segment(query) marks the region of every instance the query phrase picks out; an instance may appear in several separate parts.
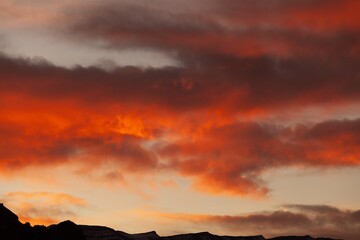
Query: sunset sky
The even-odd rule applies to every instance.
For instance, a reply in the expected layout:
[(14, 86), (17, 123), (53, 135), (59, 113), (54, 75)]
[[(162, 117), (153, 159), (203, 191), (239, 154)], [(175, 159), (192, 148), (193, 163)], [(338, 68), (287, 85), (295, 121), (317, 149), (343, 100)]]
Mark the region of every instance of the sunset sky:
[(359, 240), (360, 231), (360, 1), (356, 0), (64, 0), (0, 0), (0, 201), (20, 216), (21, 221), (47, 225), (69, 219), (79, 224), (104, 225), (131, 233), (155, 230), (161, 235), (204, 231), (224, 235), (301, 235), (324, 236)]

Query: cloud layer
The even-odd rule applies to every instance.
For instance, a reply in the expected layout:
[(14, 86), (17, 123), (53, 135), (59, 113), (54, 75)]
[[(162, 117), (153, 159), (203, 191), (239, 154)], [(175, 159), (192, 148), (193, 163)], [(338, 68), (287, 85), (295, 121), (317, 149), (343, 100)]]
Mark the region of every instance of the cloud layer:
[[(69, 175), (90, 176), (92, 182), (110, 183), (117, 181), (124, 183), (130, 179), (156, 181), (163, 176), (174, 176), (188, 182), (197, 191), (218, 196), (244, 196), (262, 199), (271, 197), (269, 184), (262, 179), (266, 172), (275, 169), (294, 168), (301, 169), (358, 168), (360, 164), (360, 20), (358, 12), (360, 5), (359, 0), (237, 0), (176, 0), (66, 1), (59, 3), (39, 0), (26, 3), (16, 0), (5, 0), (0, 3), (0, 28), (7, 30), (0, 34), (0, 46), (8, 52), (0, 55), (0, 177), (18, 177), (19, 172), (53, 168), (59, 166), (69, 170)], [(325, 205), (287, 205), (276, 211), (233, 216), (159, 213), (160, 217), (216, 227), (234, 233), (241, 229), (248, 229), (250, 234), (268, 231), (269, 235), (298, 234), (328, 235), (353, 240), (359, 233), (359, 211), (340, 209)], [(56, 41), (77, 44), (93, 50), (106, 50), (121, 55), (121, 51), (148, 51), (170, 59), (169, 64), (152, 64), (165, 67), (119, 66), (110, 61), (103, 61), (102, 66), (64, 68), (41, 57), (30, 58), (12, 55), (6, 43), (6, 34), (23, 30), (50, 34), (56, 54)], [(74, 217), (79, 210), (87, 205), (85, 200), (62, 193), (34, 192), (13, 192), (2, 196), (1, 201), (13, 203), (23, 220), (35, 223), (51, 223), (63, 218)], [(168, 61), (164, 59), (153, 59), (154, 63)], [(161, 181), (174, 182), (165, 177)], [(25, 44), (32, 45), (32, 38)], [(76, 48), (68, 48), (76, 54)], [(32, 177), (42, 179), (38, 174)]]
[(133, 47), (154, 49), (175, 56), (183, 65), (163, 68), (117, 67), (110, 72), (96, 67), (77, 67), (70, 69), (56, 66), (41, 58), (31, 59), (0, 56), (0, 76), (1, 110), (0, 131), (3, 137), (0, 142), (0, 167), (4, 174), (13, 174), (18, 168), (74, 163), (87, 166), (95, 166), (110, 162), (126, 174), (172, 172), (193, 179), (194, 186), (199, 190), (217, 194), (266, 196), (268, 189), (260, 176), (268, 169), (280, 167), (315, 167), (319, 168), (353, 166), (359, 166), (360, 123), (356, 113), (310, 124), (300, 118), (297, 123), (284, 126), (279, 122), (265, 120), (270, 116), (304, 111), (309, 108), (346, 108), (359, 105), (360, 78), (359, 67), (359, 19), (353, 10), (358, 1), (305, 1), (301, 3), (293, 1), (245, 1), (211, 1), (207, 8), (199, 0), (190, 12), (188, 3), (157, 1), (151, 4), (140, 1), (136, 3), (107, 1), (74, 8), (63, 12), (57, 18), (67, 16), (64, 27), (58, 29), (64, 37), (85, 41), (89, 45), (101, 40), (106, 48), (120, 49)]
[(76, 211), (87, 206), (87, 202), (83, 199), (67, 194), (63, 193), (41, 192), (9, 192), (0, 197), (1, 202), (5, 203), (13, 211), (19, 216), (19, 220), (24, 223), (29, 222), (32, 224), (43, 224), (48, 225), (69, 219), (74, 219), (76, 216), (75, 210)]
[(211, 232), (216, 231), (220, 234), (225, 233), (230, 231), (235, 234), (242, 234), (255, 235), (261, 232), (266, 233), (265, 237), (300, 235), (309, 234), (314, 237), (328, 237), (352, 240), (356, 240), (360, 232), (360, 227), (359, 210), (340, 209), (332, 206), (324, 205), (286, 205), (275, 211), (267, 212), (251, 213), (244, 215), (204, 215), (190, 214), (170, 213), (154, 212), (148, 213), (154, 217), (164, 218), (169, 220), (191, 224), (190, 226), (196, 229), (207, 229)]
[[(143, 69), (132, 67), (120, 67), (109, 73), (96, 67), (67, 69), (55, 66), (43, 60), (14, 59), (2, 55), (1, 60), (2, 70), (1, 127), (1, 169), (7, 173), (29, 166), (50, 166), (73, 163), (90, 166), (115, 163), (115, 167), (126, 173), (159, 173), (168, 171), (192, 178), (197, 189), (213, 193), (265, 196), (268, 190), (260, 175), (268, 169), (279, 167), (312, 167), (321, 168), (359, 165), (359, 119), (328, 120), (312, 124), (302, 123), (301, 118), (296, 125), (282, 126), (274, 122), (267, 122), (262, 119), (290, 108), (299, 111), (310, 106), (331, 107), (335, 105), (346, 106), (358, 102), (358, 83), (356, 75), (340, 79), (340, 71), (332, 67), (333, 74), (326, 71), (314, 71), (315, 63), (306, 63), (310, 76), (300, 77), (302, 71), (296, 69), (291, 73), (283, 73), (275, 68), (273, 60), (254, 58), (243, 60), (245, 69), (231, 67), (235, 72), (216, 69), (211, 70), (173, 67), (158, 69)], [(300, 65), (295, 63), (286, 68), (289, 72)], [(264, 67), (259, 74), (255, 69)], [(230, 65), (237, 62), (229, 61)]]

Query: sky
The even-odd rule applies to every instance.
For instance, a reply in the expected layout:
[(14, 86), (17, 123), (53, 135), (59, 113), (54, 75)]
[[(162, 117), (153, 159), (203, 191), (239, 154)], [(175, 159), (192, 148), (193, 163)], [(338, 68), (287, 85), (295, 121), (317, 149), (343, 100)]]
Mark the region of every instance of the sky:
[(222, 235), (312, 235), (357, 240), (360, 233), (360, 19), (360, 0), (144, 0), (63, 0), (0, 0), (0, 201), (20, 216), (22, 222), (48, 225), (69, 219), (80, 224), (103, 225), (131, 233), (155, 230), (160, 235), (207, 231)]

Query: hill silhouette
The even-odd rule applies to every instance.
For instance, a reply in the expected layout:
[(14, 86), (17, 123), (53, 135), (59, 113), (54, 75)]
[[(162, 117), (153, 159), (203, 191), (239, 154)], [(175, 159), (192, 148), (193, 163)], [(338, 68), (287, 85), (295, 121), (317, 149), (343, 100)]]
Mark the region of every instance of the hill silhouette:
[[(98, 226), (78, 225), (70, 221), (65, 221), (58, 224), (47, 226), (38, 225), (32, 226), (28, 223), (21, 223), (17, 215), (8, 209), (0, 202), (0, 240), (267, 240), (265, 239), (262, 235), (252, 236), (219, 236), (206, 232), (182, 234), (171, 236), (159, 236), (155, 231), (136, 234), (130, 234), (110, 228), (102, 226)], [(266, 239), (268, 240), (335, 240), (330, 238), (314, 238), (308, 235), (304, 236), (285, 236)]]

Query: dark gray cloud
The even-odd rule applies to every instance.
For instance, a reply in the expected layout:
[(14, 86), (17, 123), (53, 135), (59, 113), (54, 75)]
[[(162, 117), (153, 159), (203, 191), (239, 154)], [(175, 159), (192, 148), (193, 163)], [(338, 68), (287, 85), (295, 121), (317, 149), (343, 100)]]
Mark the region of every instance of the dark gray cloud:
[(302, 235), (305, 233), (315, 237), (331, 237), (336, 239), (357, 240), (360, 233), (360, 222), (353, 216), (358, 215), (359, 210), (341, 209), (333, 206), (323, 205), (287, 205), (282, 207), (282, 210), (268, 211), (270, 212), (251, 213), (244, 215), (203, 215), (181, 214), (161, 214), (162, 217), (168, 217), (182, 221), (187, 221), (199, 225), (204, 225), (210, 228), (221, 229), (239, 234), (244, 234), (244, 232), (251, 235), (258, 234), (259, 232), (264, 233), (266, 238), (277, 236)]

